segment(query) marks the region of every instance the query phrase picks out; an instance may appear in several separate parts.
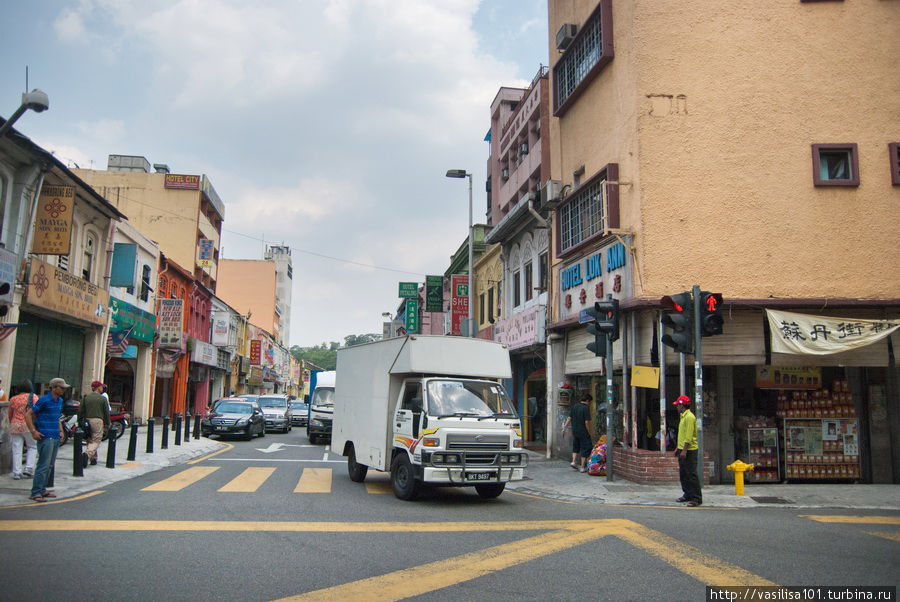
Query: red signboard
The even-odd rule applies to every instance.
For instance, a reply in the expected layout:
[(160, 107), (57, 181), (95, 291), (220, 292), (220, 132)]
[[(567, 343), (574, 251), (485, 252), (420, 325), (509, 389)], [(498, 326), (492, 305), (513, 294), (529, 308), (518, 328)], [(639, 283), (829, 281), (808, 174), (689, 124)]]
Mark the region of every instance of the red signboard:
[(250, 341), (250, 362), (251, 366), (259, 366), (261, 363), (261, 340), (256, 339)]
[(468, 318), (469, 307), (468, 286), (468, 276), (464, 274), (455, 274), (451, 276), (451, 334), (456, 335), (461, 335), (460, 325)]
[(165, 174), (164, 187), (168, 189), (183, 189), (200, 190), (200, 176), (196, 175), (172, 174)]

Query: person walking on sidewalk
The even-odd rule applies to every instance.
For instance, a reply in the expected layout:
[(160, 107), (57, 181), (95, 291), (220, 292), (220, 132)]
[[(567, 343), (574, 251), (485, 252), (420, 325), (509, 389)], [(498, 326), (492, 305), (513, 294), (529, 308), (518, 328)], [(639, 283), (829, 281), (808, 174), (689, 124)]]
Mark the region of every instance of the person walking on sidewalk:
[[(587, 472), (586, 463), (593, 447), (591, 433), (591, 419), (589, 403), (593, 400), (590, 394), (586, 393), (581, 396), (580, 403), (573, 406), (570, 415), (566, 420), (562, 429), (563, 436), (571, 423), (573, 437), (572, 458), (571, 467), (583, 473)], [(580, 458), (580, 468), (578, 463)]]
[[(20, 480), (22, 476), (33, 477), (36, 462), (37, 452), (36, 442), (31, 434), (25, 418), (28, 407), (37, 399), (34, 395), (32, 383), (26, 379), (19, 385), (17, 394), (10, 399), (8, 408), (9, 422), (9, 430), (12, 442), (12, 457), (13, 479)], [(22, 469), (22, 452), (24, 446), (27, 450), (24, 471)]]
[(104, 386), (102, 382), (96, 380), (91, 383), (92, 392), (83, 398), (78, 410), (78, 420), (87, 419), (91, 429), (86, 448), (87, 459), (91, 465), (97, 465), (97, 450), (100, 445), (103, 435), (110, 427), (109, 408), (108, 403), (102, 394)]
[(38, 458), (31, 491), (30, 498), (37, 502), (45, 502), (49, 498), (57, 497), (54, 493), (46, 489), (47, 484), (51, 470), (55, 463), (63, 427), (60, 420), (61, 411), (63, 403), (63, 393), (70, 387), (63, 378), (52, 378), (49, 383), (50, 390), (30, 406), (26, 414), (26, 423), (32, 436), (37, 440)]
[(702, 504), (701, 486), (697, 471), (698, 467), (698, 456), (697, 423), (694, 415), (689, 408), (691, 401), (689, 397), (682, 395), (675, 400), (674, 404), (680, 415), (676, 453), (678, 459), (679, 469), (679, 476), (683, 493), (682, 497), (678, 498), (677, 502), (687, 502), (687, 507), (695, 507)]

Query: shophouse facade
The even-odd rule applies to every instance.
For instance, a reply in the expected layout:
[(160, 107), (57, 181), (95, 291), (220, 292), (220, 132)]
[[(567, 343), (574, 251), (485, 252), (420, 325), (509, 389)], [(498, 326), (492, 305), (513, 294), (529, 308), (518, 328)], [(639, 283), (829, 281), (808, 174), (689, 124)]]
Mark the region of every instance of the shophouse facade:
[[(670, 403), (682, 390), (694, 398), (694, 356), (685, 357), (684, 385), (680, 383), (679, 355), (660, 343), (661, 297), (699, 287), (724, 294), (724, 335), (702, 338), (703, 408), (701, 419), (707, 473), (714, 482), (733, 478), (724, 466), (737, 458), (759, 461), (761, 480), (900, 483), (900, 408), (894, 350), (900, 341), (889, 327), (900, 315), (900, 282), (883, 275), (896, 273), (900, 255), (895, 242), (900, 234), (900, 172), (898, 155), (900, 99), (895, 61), (883, 48), (895, 45), (900, 6), (875, 0), (856, 2), (801, 2), (722, 6), (713, 11), (701, 2), (549, 0), (550, 81), (553, 117), (550, 122), (551, 176), (563, 192), (548, 199), (554, 210), (550, 241), (552, 285), (549, 302), (548, 387), (556, 403), (559, 384), (566, 382), (606, 400), (602, 363), (585, 349), (584, 309), (610, 293), (622, 303), (621, 337), (614, 346), (614, 398), (621, 417), (618, 440), (627, 447), (614, 449), (614, 473), (639, 480), (677, 479), (672, 458), (652, 433), (677, 425)], [(864, 319), (875, 320), (887, 334), (865, 346), (816, 356), (809, 346), (784, 354), (784, 343), (828, 337), (838, 343), (855, 329), (872, 328)], [(656, 388), (631, 386), (630, 366), (659, 366), (662, 375)], [(553, 402), (553, 425), (564, 419), (566, 408)], [(557, 455), (565, 455), (569, 442), (557, 439), (551, 445)], [(599, 423), (605, 423), (605, 402), (593, 406)], [(866, 65), (866, 78), (856, 76), (860, 64)], [(792, 312), (773, 319), (772, 309)]]
[(492, 339), (508, 344), (511, 356), (513, 375), (509, 392), (524, 420), (526, 445), (546, 451), (547, 433), (547, 407), (545, 349), (546, 315), (549, 275), (549, 222), (538, 212), (541, 190), (549, 179), (550, 155), (543, 133), (549, 129), (549, 81), (547, 67), (541, 66), (527, 89), (501, 87), (491, 105), (490, 151), (487, 163), (488, 221), (494, 226), (485, 236), (485, 244), (495, 244), (501, 248), (502, 268), (498, 289), (502, 294), (500, 318), (493, 325)]
[(191, 298), (195, 281), (192, 273), (170, 260), (163, 251), (160, 256), (160, 263), (157, 293), (158, 332), (154, 389), (153, 416), (173, 416), (177, 413), (183, 415), (190, 410), (189, 397), (190, 357), (191, 351), (188, 347), (188, 335), (190, 323)]
[(213, 373), (213, 380), (211, 384), (211, 397), (213, 401), (236, 393), (241, 357), (239, 353), (242, 339), (242, 332), (246, 330), (246, 317), (241, 315), (219, 297), (213, 295), (212, 302), (212, 314), (210, 342), (216, 348), (217, 358), (217, 366)]
[(275, 288), (275, 312), (278, 317), (277, 328), (275, 332), (276, 338), (282, 346), (290, 342), (293, 277), (293, 271), (290, 246), (284, 245), (273, 245), (267, 247), (264, 256), (265, 260), (274, 262), (276, 279)]
[(279, 276), (277, 262), (269, 260), (222, 259), (219, 265), (219, 279), (217, 294), (234, 309), (244, 315), (249, 315), (252, 323), (269, 333), (279, 332), (282, 311), (278, 309), (277, 285)]
[(77, 398), (89, 389), (90, 382), (101, 376), (104, 366), (109, 303), (109, 270), (115, 224), (125, 216), (106, 201), (52, 155), (12, 128), (0, 141), (0, 194), (2, 198), (2, 251), (0, 258), (5, 286), (1, 301), (7, 310), (3, 320), (5, 337), (0, 343), (0, 376), (8, 387), (29, 378), (38, 393), (45, 392), (51, 378), (62, 377), (74, 386), (68, 394)]
[(122, 404), (136, 422), (142, 423), (151, 416), (155, 364), (156, 314), (156, 297), (160, 253), (158, 245), (146, 237), (127, 221), (119, 221), (115, 230), (110, 279), (110, 311), (109, 332), (112, 337), (107, 339), (105, 368), (101, 381), (107, 384), (111, 402)]

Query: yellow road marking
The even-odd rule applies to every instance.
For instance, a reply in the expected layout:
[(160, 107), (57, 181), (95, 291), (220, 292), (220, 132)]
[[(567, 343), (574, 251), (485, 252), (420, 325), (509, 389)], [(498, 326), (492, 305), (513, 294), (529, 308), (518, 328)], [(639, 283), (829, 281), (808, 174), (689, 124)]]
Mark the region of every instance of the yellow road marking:
[(189, 468), (168, 478), (142, 489), (142, 491), (163, 491), (170, 492), (179, 491), (207, 476), (220, 468), (213, 466), (199, 466)]
[(141, 466), (141, 464), (136, 462), (130, 462), (117, 466), (117, 468), (135, 468)]
[(877, 524), (900, 525), (900, 516), (861, 516), (821, 515), (800, 515), (800, 517), (809, 519), (814, 521), (826, 523), (859, 524)]
[(363, 599), (371, 601), (396, 600), (425, 594), (526, 562), (603, 537), (607, 533), (602, 528), (597, 528), (579, 532), (568, 530), (555, 531), (447, 559), (437, 561), (383, 575), (282, 599), (282, 601), (295, 600), (324, 600)]
[(900, 542), (900, 532), (873, 532), (865, 532), (871, 535), (891, 540), (893, 541)]
[(332, 469), (328, 468), (305, 468), (297, 485), (294, 490), (294, 493), (329, 493), (331, 490), (332, 474)]
[(199, 463), (220, 454), (230, 450), (234, 448), (234, 445), (222, 442), (226, 447), (210, 454), (201, 457), (188, 462), (191, 465)]
[(53, 501), (41, 503), (30, 501), (24, 504), (8, 506), (3, 506), (0, 510), (19, 508), (38, 507), (42, 507), (54, 504), (64, 503), (86, 499), (105, 492), (105, 490), (98, 490), (70, 498), (60, 499)]
[(708, 585), (736, 586), (777, 585), (739, 567), (730, 565), (714, 557), (705, 554), (699, 550), (661, 533), (629, 520), (629, 525), (614, 535), (633, 545), (656, 556), (681, 571)]
[(372, 482), (365, 482), (364, 484), (368, 494), (383, 494), (392, 493), (392, 484), (388, 481), (374, 481)]
[(275, 467), (252, 467), (246, 469), (239, 475), (217, 491), (221, 492), (255, 492), (271, 475), (275, 471)]

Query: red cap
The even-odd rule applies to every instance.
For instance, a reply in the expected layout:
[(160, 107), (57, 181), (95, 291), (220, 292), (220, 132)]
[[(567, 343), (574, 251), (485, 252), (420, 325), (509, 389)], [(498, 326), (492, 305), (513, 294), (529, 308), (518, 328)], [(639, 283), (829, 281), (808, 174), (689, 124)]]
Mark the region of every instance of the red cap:
[(680, 395), (673, 403), (674, 406), (683, 405), (690, 405), (691, 401), (690, 398), (684, 395)]
[(100, 387), (101, 388), (104, 386), (103, 383), (97, 380), (96, 380), (91, 383), (91, 388), (96, 388)]

